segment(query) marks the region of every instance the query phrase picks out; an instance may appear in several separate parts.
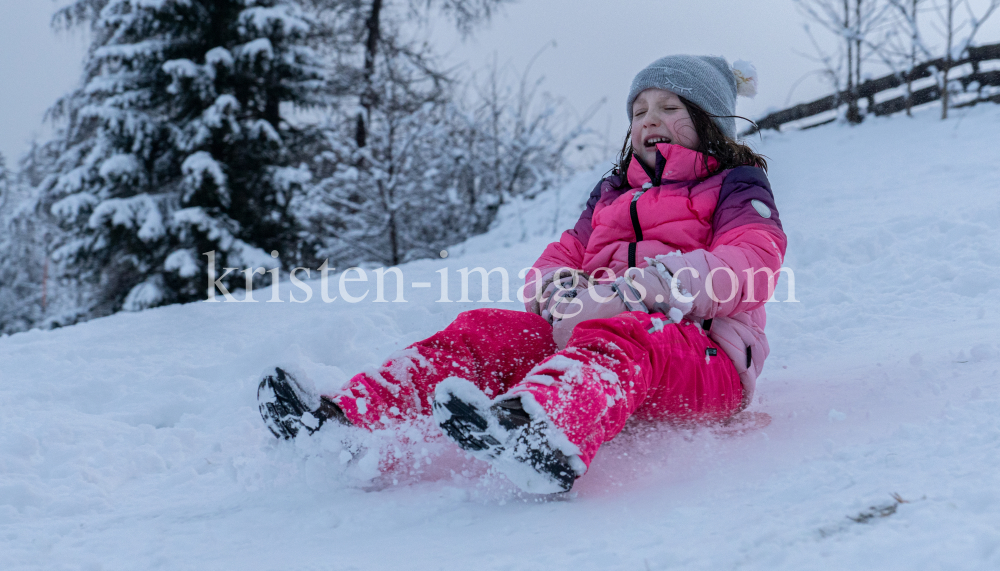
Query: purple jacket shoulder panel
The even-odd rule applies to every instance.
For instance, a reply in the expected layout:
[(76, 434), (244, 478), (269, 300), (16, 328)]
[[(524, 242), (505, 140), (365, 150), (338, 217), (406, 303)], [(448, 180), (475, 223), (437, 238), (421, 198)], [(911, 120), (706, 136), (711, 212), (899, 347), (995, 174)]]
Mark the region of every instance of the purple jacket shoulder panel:
[(740, 226), (752, 223), (770, 225), (782, 230), (772, 191), (764, 170), (758, 167), (742, 166), (733, 169), (727, 174), (721, 188), (717, 206), (713, 218), (714, 231), (717, 236)]
[(574, 227), (567, 232), (574, 237), (586, 248), (593, 230), (592, 221), (593, 215), (597, 204), (606, 193), (615, 193), (615, 198), (625, 190), (622, 183), (622, 177), (616, 175), (612, 175), (599, 182), (592, 191), (584, 209)]

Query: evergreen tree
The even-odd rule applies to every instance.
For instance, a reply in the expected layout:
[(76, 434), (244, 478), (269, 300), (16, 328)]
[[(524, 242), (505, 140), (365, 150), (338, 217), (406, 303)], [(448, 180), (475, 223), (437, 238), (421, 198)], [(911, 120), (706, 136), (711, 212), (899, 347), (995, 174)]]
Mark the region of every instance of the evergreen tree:
[[(215, 251), (216, 268), (274, 267), (279, 263), (268, 254), (277, 249), (290, 267), (296, 260), (297, 227), (288, 205), (311, 174), (295, 164), (294, 148), (316, 134), (307, 126), (295, 125), (295, 110), (325, 103), (325, 81), (321, 62), (312, 47), (316, 23), (291, 0), (78, 0), (57, 14), (57, 21), (69, 26), (90, 23), (93, 40), (86, 62), (82, 86), (58, 102), (51, 112), (61, 123), (52, 175), (44, 182), (42, 202), (57, 216), (68, 233), (52, 252), (63, 274), (76, 277), (89, 288), (88, 316), (198, 299), (205, 295), (207, 252)], [(244, 276), (235, 271), (222, 281), (231, 288), (243, 283)]]

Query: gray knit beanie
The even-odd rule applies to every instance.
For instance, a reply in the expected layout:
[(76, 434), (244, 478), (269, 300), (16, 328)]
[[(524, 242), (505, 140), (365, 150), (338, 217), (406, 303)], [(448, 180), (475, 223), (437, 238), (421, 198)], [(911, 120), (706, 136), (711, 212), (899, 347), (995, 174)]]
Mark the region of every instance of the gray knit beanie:
[(646, 89), (657, 88), (670, 91), (693, 103), (711, 115), (716, 124), (727, 137), (736, 140), (735, 108), (737, 94), (752, 97), (756, 94), (757, 77), (753, 66), (747, 62), (737, 61), (732, 69), (724, 58), (711, 56), (672, 55), (657, 60), (638, 73), (633, 80), (628, 96), (626, 110), (630, 122), (632, 118), (632, 106), (638, 95)]

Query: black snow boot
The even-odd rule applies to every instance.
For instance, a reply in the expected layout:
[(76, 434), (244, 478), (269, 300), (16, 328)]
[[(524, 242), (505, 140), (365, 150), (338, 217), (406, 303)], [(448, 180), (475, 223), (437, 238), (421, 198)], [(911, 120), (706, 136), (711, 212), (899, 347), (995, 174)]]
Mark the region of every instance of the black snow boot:
[(302, 387), (295, 378), (281, 368), (276, 368), (274, 375), (265, 375), (258, 386), (258, 401), (260, 413), (267, 427), (276, 437), (288, 439), (295, 437), (303, 427), (310, 435), (320, 429), (327, 420), (333, 419), (341, 424), (350, 425), (349, 421), (339, 407), (326, 397), (318, 397)]
[[(438, 386), (433, 405), (434, 418), (445, 434), (473, 456), (492, 464), (523, 490), (534, 493), (556, 493), (569, 491), (581, 471), (574, 468), (572, 459), (553, 444), (554, 437), (566, 438), (545, 419), (533, 420), (524, 409), (520, 400), (515, 399), (493, 402), (470, 383), (463, 387), (453, 387), (453, 382), (445, 382)], [(583, 463), (574, 458), (581, 468)]]

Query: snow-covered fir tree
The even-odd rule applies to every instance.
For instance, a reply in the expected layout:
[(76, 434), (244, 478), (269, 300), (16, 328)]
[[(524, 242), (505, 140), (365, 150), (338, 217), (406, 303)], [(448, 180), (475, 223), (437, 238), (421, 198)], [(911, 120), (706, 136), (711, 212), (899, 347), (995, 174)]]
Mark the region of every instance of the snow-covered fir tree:
[[(52, 246), (61, 275), (75, 276), (88, 291), (87, 317), (202, 298), (206, 287), (206, 252), (214, 251), (217, 269), (275, 267), (279, 262), (268, 254), (275, 249), (289, 267), (296, 261), (297, 227), (288, 205), (311, 174), (298, 165), (295, 148), (315, 133), (293, 121), (295, 110), (323, 103), (326, 95), (323, 66), (311, 45), (316, 24), (293, 0), (78, 0), (57, 14), (57, 21), (72, 25), (90, 24), (92, 39), (81, 87), (58, 102), (51, 115), (62, 121), (52, 173), (42, 184), (42, 201), (67, 229), (67, 238)], [(235, 271), (222, 280), (231, 288), (244, 282), (244, 275)]]

